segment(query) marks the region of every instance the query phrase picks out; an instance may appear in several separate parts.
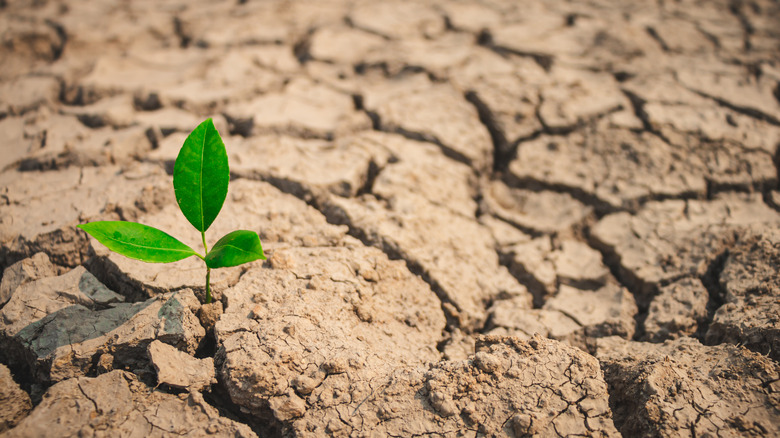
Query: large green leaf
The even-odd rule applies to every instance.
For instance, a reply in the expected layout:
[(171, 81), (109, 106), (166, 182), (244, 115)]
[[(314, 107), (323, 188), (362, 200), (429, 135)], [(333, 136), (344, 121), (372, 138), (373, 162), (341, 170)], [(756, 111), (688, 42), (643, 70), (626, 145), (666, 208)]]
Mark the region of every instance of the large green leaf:
[(228, 159), (224, 144), (211, 119), (207, 119), (192, 131), (184, 142), (175, 162), (173, 180), (176, 199), (183, 214), (196, 229), (202, 232), (207, 230), (217, 216), (226, 198), (229, 180)]
[(166, 233), (158, 229), (138, 223), (118, 221), (98, 221), (77, 226), (85, 231), (111, 250), (127, 257), (147, 262), (160, 263), (174, 262), (197, 254), (193, 249)]
[(260, 259), (265, 260), (266, 256), (264, 255), (261, 243), (258, 235), (256, 232), (245, 230), (239, 230), (230, 233), (221, 238), (208, 253), (205, 258), (206, 263), (209, 268), (217, 268), (235, 266)]

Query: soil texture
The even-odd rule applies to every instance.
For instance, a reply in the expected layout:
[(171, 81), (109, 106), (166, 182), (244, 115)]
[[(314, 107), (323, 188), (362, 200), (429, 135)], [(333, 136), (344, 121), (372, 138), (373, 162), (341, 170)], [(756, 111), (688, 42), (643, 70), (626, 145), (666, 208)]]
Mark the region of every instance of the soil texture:
[[(71, 436), (377, 437), (675, 436), (780, 437), (780, 4), (775, 0), (726, 1), (508, 0), (232, 0), (228, 1), (0, 0), (0, 434), (10, 437)], [(202, 240), (176, 206), (172, 182), (174, 162), (187, 133), (211, 116), (226, 145), (232, 174), (227, 201), (207, 234), (209, 242), (237, 228), (258, 232), (268, 259), (212, 272), (213, 304), (205, 302), (203, 261), (193, 257), (169, 265), (145, 264), (111, 252), (75, 226), (95, 220), (127, 220), (152, 225), (199, 249)]]

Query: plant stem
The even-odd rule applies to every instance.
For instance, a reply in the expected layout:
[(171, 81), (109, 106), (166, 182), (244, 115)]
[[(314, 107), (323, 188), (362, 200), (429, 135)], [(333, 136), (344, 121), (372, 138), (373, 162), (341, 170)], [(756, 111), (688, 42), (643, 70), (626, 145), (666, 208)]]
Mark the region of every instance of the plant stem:
[[(206, 279), (205, 290), (205, 304), (211, 303), (212, 298), (210, 288), (210, 269), (207, 265)], [(201, 231), (202, 238), (202, 242), (204, 247), (204, 253), (208, 256), (208, 249), (205, 236), (205, 231)]]
[(206, 293), (205, 304), (209, 304), (212, 300), (210, 288), (210, 268), (207, 267), (206, 280)]

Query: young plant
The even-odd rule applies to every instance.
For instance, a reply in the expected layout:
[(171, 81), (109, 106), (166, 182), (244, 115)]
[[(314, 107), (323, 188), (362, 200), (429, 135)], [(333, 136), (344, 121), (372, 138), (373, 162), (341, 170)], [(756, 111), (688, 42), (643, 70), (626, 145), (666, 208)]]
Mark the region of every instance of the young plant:
[(174, 167), (173, 183), (176, 199), (180, 209), (189, 222), (200, 232), (204, 249), (204, 255), (159, 229), (138, 223), (121, 221), (100, 221), (83, 224), (78, 226), (111, 250), (130, 258), (153, 263), (166, 263), (178, 261), (195, 255), (206, 263), (205, 302), (211, 303), (210, 276), (211, 269), (235, 266), (260, 259), (266, 260), (258, 234), (252, 231), (240, 230), (229, 233), (217, 241), (210, 251), (207, 246), (205, 233), (216, 218), (227, 196), (229, 177), (228, 159), (225, 146), (211, 119), (207, 119), (190, 133), (179, 152)]

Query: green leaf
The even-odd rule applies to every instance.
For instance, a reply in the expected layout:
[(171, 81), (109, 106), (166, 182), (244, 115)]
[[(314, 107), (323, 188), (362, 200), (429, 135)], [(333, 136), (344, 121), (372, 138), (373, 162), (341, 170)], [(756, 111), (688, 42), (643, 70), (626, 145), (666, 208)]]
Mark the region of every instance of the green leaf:
[(215, 268), (235, 266), (260, 259), (266, 260), (258, 234), (256, 232), (245, 230), (239, 230), (230, 233), (221, 238), (208, 253), (205, 258), (206, 263), (209, 268)]
[(119, 221), (100, 221), (78, 225), (79, 228), (85, 231), (111, 250), (127, 257), (147, 262), (160, 263), (174, 262), (197, 254), (192, 248), (166, 233), (158, 229), (138, 223)]
[(184, 142), (175, 162), (173, 180), (176, 199), (183, 214), (196, 229), (202, 232), (206, 231), (217, 216), (227, 196), (229, 177), (228, 159), (224, 144), (210, 117), (193, 130)]

